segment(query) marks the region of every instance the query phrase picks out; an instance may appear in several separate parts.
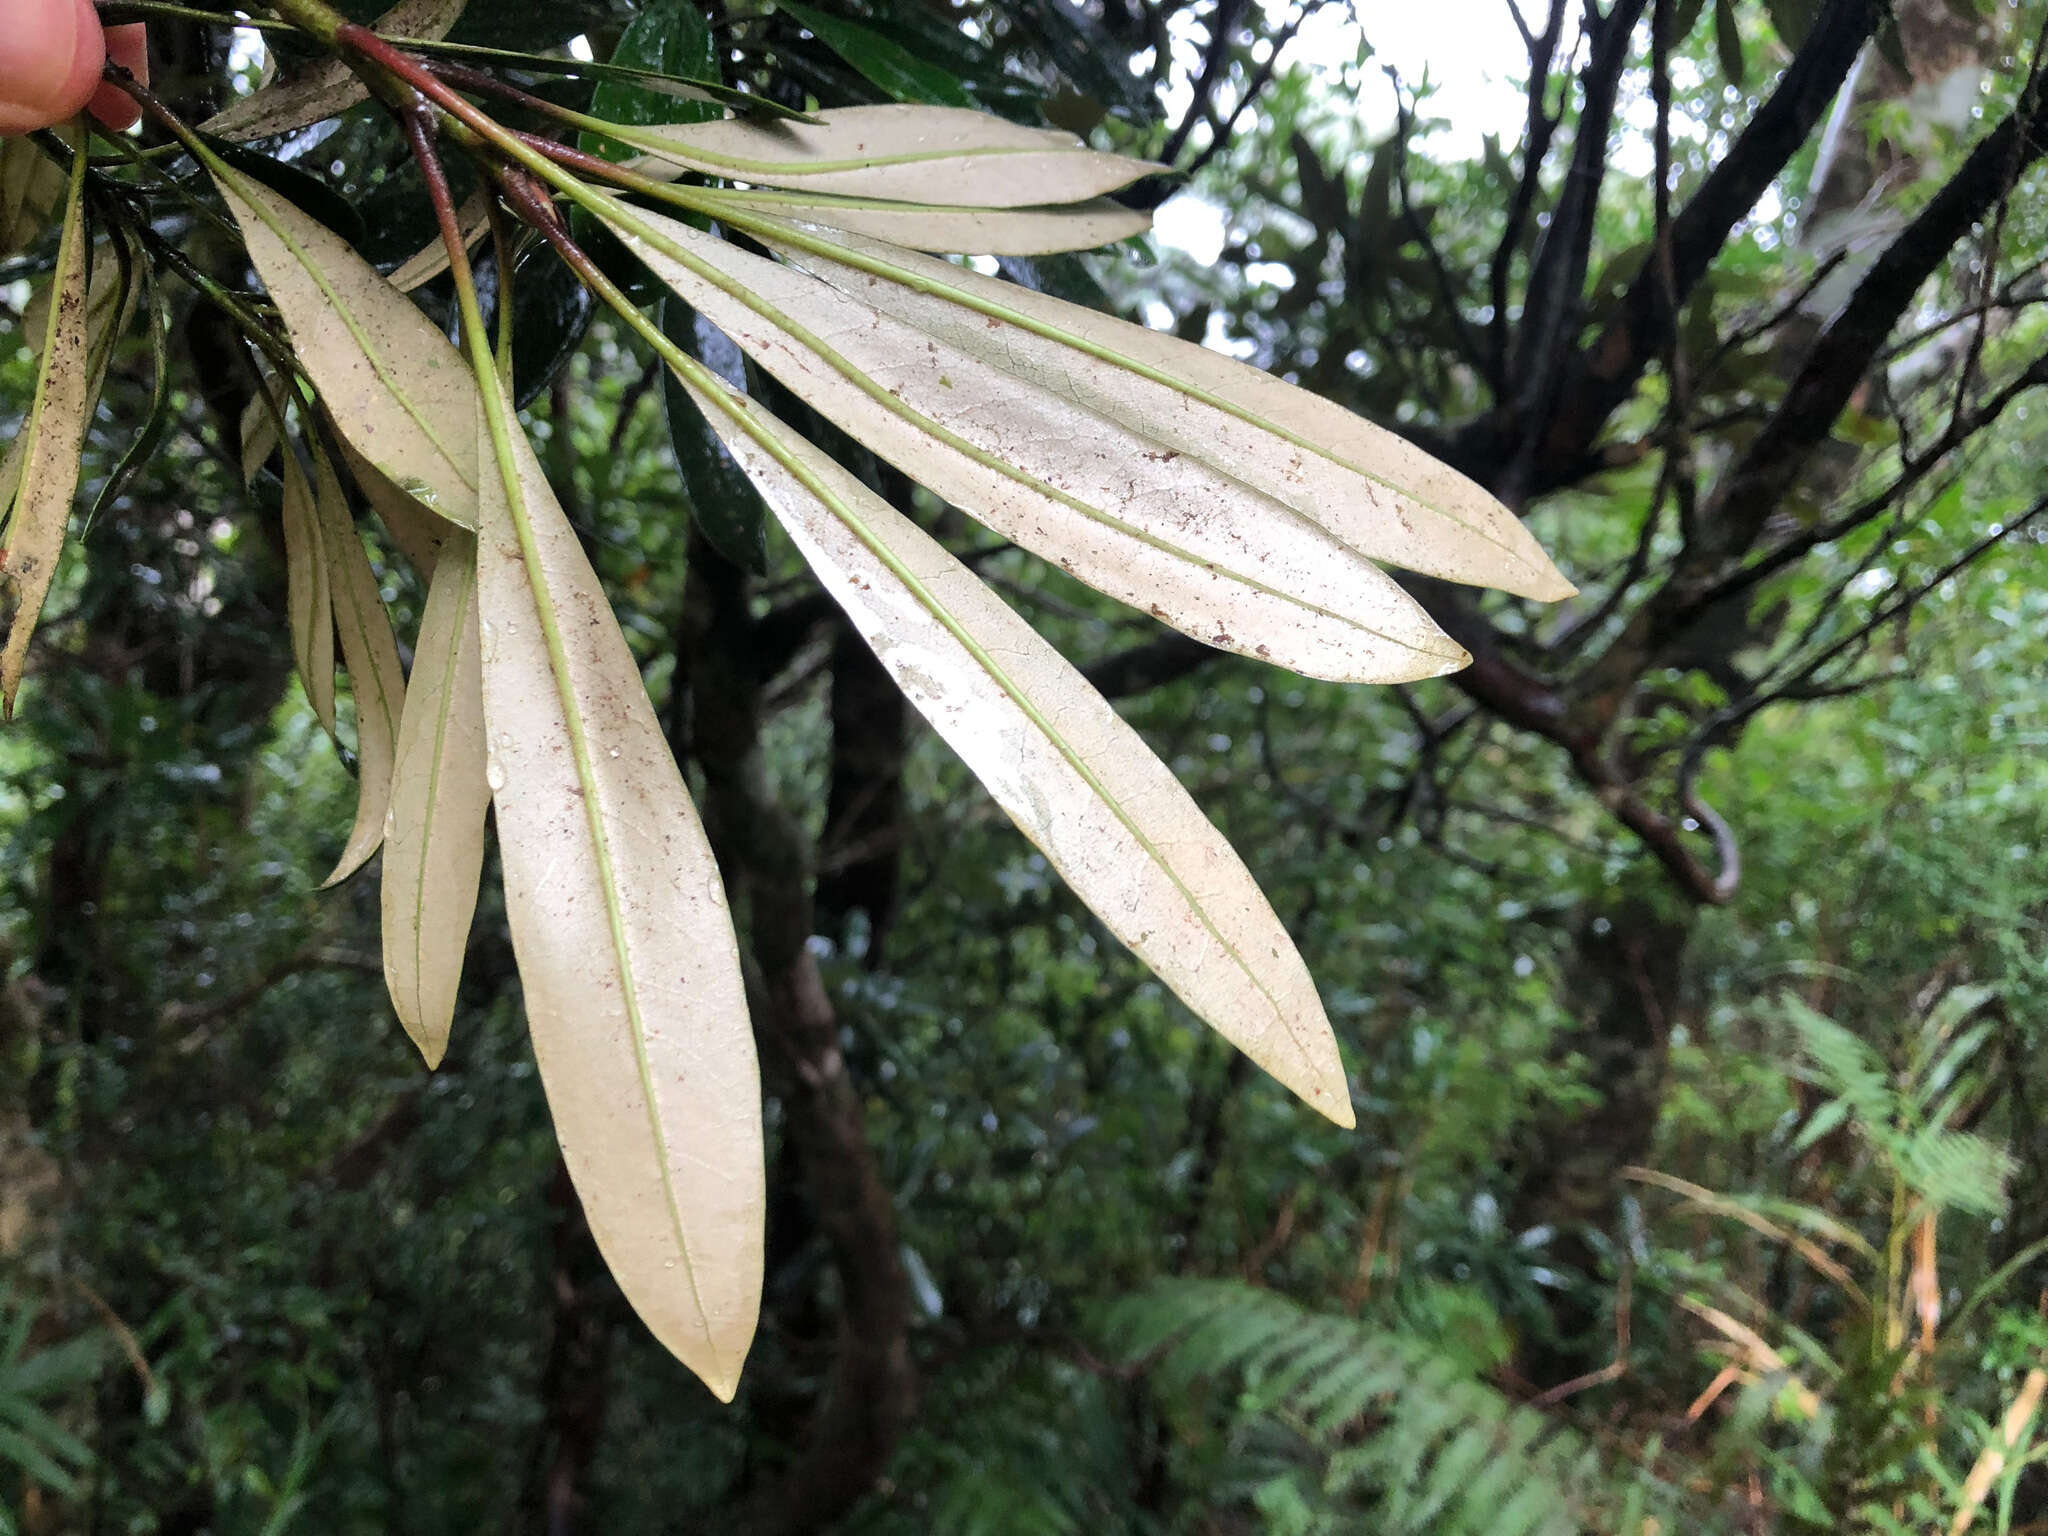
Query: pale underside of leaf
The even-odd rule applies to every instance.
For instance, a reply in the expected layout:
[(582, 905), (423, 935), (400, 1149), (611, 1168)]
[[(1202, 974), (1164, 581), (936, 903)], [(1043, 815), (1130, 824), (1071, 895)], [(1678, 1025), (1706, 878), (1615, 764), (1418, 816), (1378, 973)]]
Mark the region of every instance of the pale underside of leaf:
[(338, 432), (387, 478), (457, 526), (474, 527), (477, 475), (475, 445), (465, 425), (474, 420), (476, 391), (471, 374), (445, 335), (342, 240), (289, 202), (246, 177), (218, 167), (215, 177), (243, 232), (249, 255), (290, 331), (300, 358)]
[(336, 733), (335, 630), (332, 577), (314, 493), (295, 453), (287, 447), (283, 453), (281, 516), (287, 579), (287, 608), (295, 664), (310, 705), (329, 735)]
[(341, 437), (341, 454), (351, 476), (399, 551), (425, 582), (431, 580), (440, 548), (445, 541), (466, 530), (441, 517), (414, 496), (398, 488)]
[(382, 947), (385, 976), (395, 1012), (431, 1069), (439, 1065), (446, 1051), (479, 884), (489, 803), (475, 578), (475, 541), (468, 533), (454, 532), (435, 572), (421, 619), (398, 737), (392, 794), (387, 814), (381, 880)]
[(1312, 980), (1266, 899), (1237, 856), (1163, 764), (1081, 675), (949, 553), (809, 443), (742, 396), (708, 400), (692, 386), (692, 394), (730, 450), (754, 478), (801, 552), (914, 704), (1093, 911), (1201, 1017), (1312, 1106), (1342, 1126), (1354, 1124), (1341, 1059)]
[(1064, 206), (1008, 209), (980, 208), (929, 208), (877, 200), (829, 199), (803, 194), (762, 191), (728, 193), (720, 200), (758, 211), (850, 231), (919, 251), (996, 255), (1036, 255), (1092, 249), (1147, 233), (1153, 220), (1149, 212), (1128, 208), (1104, 198)]
[[(266, 85), (203, 123), (200, 130), (237, 142), (292, 132), (336, 115), (369, 98), (369, 90), (360, 77), (340, 60), (320, 59), (287, 80)], [(439, 40), (449, 32), (465, 8), (466, 0), (402, 0), (372, 23), (372, 29), (385, 36)]]
[(934, 205), (988, 208), (1020, 208), (1087, 201), (1165, 168), (1094, 150), (1064, 131), (1023, 127), (976, 111), (949, 107), (880, 105), (821, 112), (816, 123), (729, 119), (706, 123), (607, 130), (656, 159), (688, 170), (762, 186)]
[(0, 590), (11, 610), (0, 656), (0, 716), (11, 716), (32, 635), (60, 559), (80, 470), (80, 455), (94, 406), (88, 318), (88, 247), (82, 191), (83, 133), (73, 140), (74, 166), (52, 282), (53, 292), (43, 336), (34, 398), (21, 434), (29, 443), (21, 453), (15, 499), (4, 526), (7, 542), (0, 571)]
[(1434, 576), (1550, 601), (1576, 591), (1514, 515), (1474, 482), (1395, 435), (1332, 403), (1218, 352), (862, 236), (809, 231), (848, 251), (844, 262), (762, 231), (792, 263), (936, 339), (973, 350), (1021, 380), (1052, 391), (1148, 436), (1159, 448), (1206, 462), (1283, 502), (1351, 546), (1376, 559)]
[(276, 402), (266, 398), (266, 391), (260, 390), (252, 395), (240, 418), (240, 466), (245, 487), (251, 485), (263, 466), (277, 449), (280, 441), (276, 413)]
[(0, 137), (0, 258), (11, 255), (38, 237), (67, 185), (66, 173), (27, 136)]
[[(134, 314), (136, 292), (133, 252), (125, 261), (111, 243), (92, 263), (85, 304), (86, 354), (86, 420), (88, 429), (117, 340)], [(5, 537), (33, 433), (24, 427), (9, 444), (4, 459), (0, 459), (0, 537)], [(20, 336), (30, 355), (39, 361), (51, 333), (51, 309), (56, 287), (54, 282), (35, 291), (21, 317)], [(64, 179), (59, 177), (59, 194), (64, 190)]]
[[(993, 529), (1100, 590), (1212, 644), (1322, 678), (1386, 683), (1439, 675), (1466, 664), (1467, 655), (1376, 565), (1283, 505), (1198, 461), (1170, 450), (1040, 385), (1008, 374), (973, 352), (928, 338), (810, 275), (746, 253), (679, 223), (637, 210), (633, 214), (668, 250), (625, 230), (625, 241), (661, 279), (836, 425)], [(672, 252), (715, 270), (720, 284)]]
[(23, 427), (8, 444), (4, 457), (0, 459), (0, 541), (4, 541), (15, 505), (21, 473), (31, 441), (31, 435), (25, 422)]
[[(447, 271), (451, 262), (446, 242), (437, 236), (389, 274), (386, 280), (399, 291), (409, 293)], [(480, 188), (470, 194), (456, 211), (456, 220), (466, 248), (473, 249), (489, 230), (489, 201)]]
[(335, 471), (324, 456), (315, 452), (313, 502), (332, 595), (332, 609), (355, 706), (358, 770), (358, 805), (350, 835), (339, 860), (322, 886), (331, 886), (353, 874), (375, 852), (382, 839), (390, 797), (397, 736), (406, 692), (395, 639), (376, 579)]
[(483, 392), (509, 476), (486, 472), (479, 533), (478, 585), (487, 743), (506, 898), (533, 1044), (562, 1150), (600, 1249), (622, 1289), (651, 1330), (722, 1399), (729, 1400), (758, 1321), (765, 1193), (758, 1073), (736, 943), (715, 861), (606, 599), (504, 396), (487, 384)]
[[(93, 258), (86, 300), (90, 393), (97, 397), (117, 337), (133, 314), (135, 287), (131, 277), (135, 258), (131, 251), (124, 260), (123, 248), (110, 242)], [(54, 285), (38, 288), (24, 309), (20, 329), (32, 355), (39, 357), (49, 326), (49, 311), (56, 289)]]

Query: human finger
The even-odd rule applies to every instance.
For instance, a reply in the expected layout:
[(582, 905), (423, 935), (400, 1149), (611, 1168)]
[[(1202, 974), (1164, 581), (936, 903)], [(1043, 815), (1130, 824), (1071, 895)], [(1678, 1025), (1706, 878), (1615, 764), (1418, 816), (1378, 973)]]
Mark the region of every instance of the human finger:
[(96, 92), (106, 52), (102, 29), (90, 0), (10, 0), (5, 26), (0, 28), (0, 133), (21, 134), (65, 120), (77, 113)]
[[(142, 23), (120, 25), (105, 29), (105, 51), (111, 62), (127, 70), (141, 84), (148, 85), (149, 75), (146, 30)], [(92, 115), (110, 131), (124, 131), (140, 119), (140, 111), (133, 99), (117, 85), (103, 81), (93, 92), (88, 105)]]

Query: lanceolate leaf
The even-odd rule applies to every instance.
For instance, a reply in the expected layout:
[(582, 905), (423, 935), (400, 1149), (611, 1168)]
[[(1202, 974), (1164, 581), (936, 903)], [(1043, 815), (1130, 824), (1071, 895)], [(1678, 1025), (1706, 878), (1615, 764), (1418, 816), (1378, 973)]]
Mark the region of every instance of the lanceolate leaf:
[(768, 186), (934, 205), (1011, 208), (1084, 201), (1166, 168), (1096, 151), (1064, 131), (1024, 127), (977, 112), (947, 107), (883, 105), (822, 112), (815, 124), (742, 120), (618, 131), (616, 137), (686, 170)]
[(917, 56), (892, 39), (858, 25), (813, 9), (779, 0), (778, 7), (802, 25), (865, 78), (898, 101), (942, 104), (971, 109), (975, 104), (961, 82), (942, 68)]
[(245, 147), (217, 136), (203, 136), (212, 152), (238, 172), (273, 191), (336, 234), (349, 246), (361, 245), (365, 236), (364, 220), (354, 204), (325, 179), (297, 165)]
[(389, 40), (409, 51), (471, 61), (527, 73), (573, 77), (629, 84), (689, 101), (712, 103), (748, 114), (799, 121), (812, 121), (808, 116), (771, 99), (727, 86), (714, 79), (691, 79), (651, 69), (610, 62), (593, 62), (567, 57), (475, 44), (394, 36)]
[[(91, 275), (83, 305), (86, 342), (84, 358), (85, 424), (88, 428), (117, 342), (133, 316), (137, 286), (134, 280), (137, 260), (122, 236), (115, 238), (91, 262)], [(19, 332), (31, 356), (40, 361), (52, 333), (52, 314), (61, 286), (53, 277), (52, 283), (36, 291), (23, 311)], [(0, 460), (0, 533), (5, 533), (33, 436), (25, 424), (9, 444), (4, 460)], [(60, 179), (60, 194), (67, 184)]]
[(1091, 249), (1141, 235), (1151, 228), (1151, 215), (1102, 198), (1059, 207), (1007, 209), (935, 208), (875, 200), (835, 199), (816, 194), (752, 191), (723, 194), (719, 201), (739, 208), (838, 228), (920, 251), (998, 255), (1044, 254)]
[(37, 238), (67, 186), (66, 173), (27, 136), (0, 137), (0, 257), (10, 256)]
[(1233, 851), (1166, 768), (1078, 672), (946, 551), (813, 446), (745, 398), (722, 391), (715, 401), (692, 389), (708, 418), (765, 493), (794, 542), (908, 696), (1088, 905), (1194, 1010), (1274, 1076), (1339, 1125), (1354, 1123), (1341, 1061), (1312, 980), (1272, 909)]
[(242, 230), (251, 258), (285, 321), (300, 357), (339, 433), (394, 483), (458, 526), (474, 527), (477, 473), (474, 442), (465, 425), (474, 419), (476, 390), (472, 377), (453, 347), (423, 313), (339, 238), (278, 195), (223, 166), (211, 167)]
[[(733, 562), (759, 575), (767, 570), (766, 511), (756, 487), (722, 445), (673, 373), (663, 370), (663, 403), (681, 486), (689, 502), (692, 519), (711, 546)], [(683, 301), (671, 298), (663, 302), (661, 324), (669, 339), (702, 361), (706, 356), (698, 318)], [(730, 346), (712, 330), (712, 340)]]
[[(669, 76), (713, 80), (719, 73), (718, 48), (697, 0), (658, 0), (642, 9), (621, 34), (610, 61), (614, 65), (654, 70)], [(595, 117), (633, 126), (704, 122), (724, 115), (717, 105), (626, 81), (602, 80), (592, 94), (590, 111)], [(579, 139), (582, 149), (614, 159), (630, 158), (632, 150), (604, 137), (586, 133)]]
[(490, 794), (487, 780), (473, 536), (452, 532), (436, 569), (422, 616), (397, 744), (393, 789), (386, 822), (382, 875), (382, 950), (386, 981), (398, 1017), (431, 1069), (439, 1065), (446, 1050), (479, 883)]
[[(134, 278), (139, 260), (124, 240), (114, 239), (94, 254), (85, 301), (89, 395), (98, 397), (115, 345), (134, 313), (137, 288)], [(39, 357), (49, 332), (51, 308), (59, 293), (55, 283), (37, 290), (24, 310), (21, 329), (33, 355)]]
[(313, 489), (290, 446), (283, 449), (281, 514), (287, 578), (287, 607), (295, 664), (311, 707), (331, 736), (336, 732), (335, 675), (335, 631), (332, 578)]
[(358, 768), (358, 807), (351, 833), (335, 869), (322, 884), (330, 887), (356, 871), (375, 851), (383, 837), (405, 689), (396, 643), (373, 570), (351, 516), (342, 486), (324, 455), (316, 453), (313, 503), (332, 594), (333, 612), (355, 704)]
[(350, 476), (398, 549), (423, 580), (430, 580), (436, 567), (438, 552), (444, 542), (463, 530), (429, 510), (418, 498), (400, 489), (341, 438), (342, 455)]
[[(369, 98), (368, 89), (359, 76), (340, 60), (322, 59), (287, 80), (263, 87), (202, 124), (202, 131), (239, 142), (291, 132), (336, 115)], [(388, 37), (409, 37), (437, 40), (445, 36), (464, 11), (466, 0), (402, 0), (374, 22), (373, 30)]]
[(0, 716), (10, 717), (25, 665), (29, 642), (58, 565), (80, 469), (80, 453), (94, 406), (88, 319), (88, 239), (83, 218), (84, 134), (80, 131), (72, 138), (72, 169), (33, 401), (21, 435), (28, 444), (21, 452), (13, 509), (4, 520), (5, 543), (0, 588), (11, 604), (4, 646), (0, 646)]
[(484, 387), (484, 450), (497, 452), (481, 500), (478, 585), (487, 743), (507, 906), (533, 1042), (561, 1147), (601, 1252), (625, 1293), (652, 1331), (723, 1399), (729, 1400), (756, 1326), (761, 1282), (764, 1181), (759, 1081), (737, 949), (715, 861), (603, 592), (498, 386)]
[(1200, 461), (1278, 500), (1370, 557), (1447, 580), (1494, 587), (1541, 600), (1557, 600), (1575, 591), (1515, 516), (1476, 484), (1405, 441), (1334, 404), (1214, 351), (945, 263), (854, 235), (747, 226), (803, 269), (937, 340), (971, 351), (1023, 382), (1055, 393), (1150, 438), (1158, 449)]
[(261, 468), (277, 450), (280, 440), (275, 403), (261, 390), (251, 396), (240, 420), (240, 467), (245, 488), (252, 484)]
[[(162, 274), (144, 267), (148, 301), (147, 330), (152, 366), (151, 392), (145, 419), (102, 484), (84, 525), (89, 532), (103, 511), (117, 506), (144, 465), (153, 460), (172, 419), (174, 390), (172, 348), (173, 306)], [(113, 349), (111, 340), (106, 352), (110, 362)]]
[(1353, 681), (1401, 681), (1442, 674), (1467, 663), (1464, 654), (1380, 568), (1280, 503), (1039, 384), (1005, 372), (975, 353), (925, 336), (838, 288), (654, 214), (633, 210), (628, 245), (667, 283), (833, 423), (999, 532), (1092, 585), (1207, 642), (1314, 676)]

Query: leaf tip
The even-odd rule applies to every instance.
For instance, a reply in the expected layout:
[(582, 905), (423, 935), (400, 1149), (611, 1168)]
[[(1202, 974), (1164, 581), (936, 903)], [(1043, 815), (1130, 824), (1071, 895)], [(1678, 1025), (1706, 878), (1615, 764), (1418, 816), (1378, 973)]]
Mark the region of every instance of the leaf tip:
[(437, 1035), (417, 1022), (402, 1017), (401, 1022), (409, 1038), (422, 1055), (425, 1065), (430, 1072), (437, 1071), (445, 1056), (447, 1045), (447, 1035), (445, 1031)]
[(715, 1370), (707, 1370), (693, 1366), (700, 1378), (721, 1404), (730, 1404), (735, 1397), (740, 1376), (740, 1368), (737, 1363), (728, 1368), (722, 1366)]
[(324, 891), (332, 888), (345, 881), (362, 868), (379, 845), (375, 840), (366, 847), (353, 847), (345, 848), (336, 866), (316, 889)]
[(1519, 594), (1537, 601), (1558, 602), (1577, 596), (1580, 589), (1547, 559), (1534, 572), (1532, 579), (1523, 586)]

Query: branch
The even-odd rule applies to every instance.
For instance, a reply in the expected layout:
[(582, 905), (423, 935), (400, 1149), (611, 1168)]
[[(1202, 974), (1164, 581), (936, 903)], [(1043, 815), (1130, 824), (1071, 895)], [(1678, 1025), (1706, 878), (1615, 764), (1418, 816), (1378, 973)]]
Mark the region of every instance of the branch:
[(2003, 197), (2015, 178), (2048, 151), (2048, 104), (2038, 101), (2008, 117), (1976, 146), (1960, 168), (1874, 264), (1840, 314), (1825, 328), (1779, 407), (1717, 490), (1698, 550), (1689, 550), (1672, 583), (1682, 592), (1749, 547), (1778, 503), (1792, 488), (1810, 452), (1825, 439), (1922, 286), (1972, 228)]
[(1176, 631), (1114, 653), (1082, 668), (1085, 677), (1105, 698), (1112, 700), (1131, 697), (1177, 681), (1227, 654)]
[(1201, 70), (1193, 84), (1191, 101), (1180, 123), (1172, 132), (1157, 159), (1170, 166), (1178, 159), (1198, 121), (1206, 119), (1221, 138), (1221, 125), (1214, 116), (1214, 99), (1229, 71), (1231, 38), (1245, 9), (1246, 0), (1217, 0), (1208, 22), (1209, 36)]
[(863, 1101), (840, 1047), (838, 1021), (809, 943), (813, 928), (809, 839), (770, 788), (759, 739), (759, 703), (746, 577), (697, 536), (692, 539), (686, 607), (676, 652), (690, 695), (691, 748), (705, 775), (704, 818), (730, 890), (747, 903), (750, 1005), (803, 1184), (839, 1274), (840, 1330), (831, 1380), (823, 1386), (803, 1446), (793, 1462), (756, 1488), (733, 1525), (759, 1536), (792, 1536), (828, 1525), (867, 1492), (882, 1472), (916, 1409), (917, 1377), (909, 1346), (909, 1290), (897, 1243), (894, 1203), (866, 1134)]
[(1585, 298), (1585, 280), (1607, 160), (1616, 101), (1634, 30), (1649, 0), (1615, 0), (1606, 17), (1588, 23), (1593, 46), (1582, 76), (1582, 98), (1571, 164), (1530, 276), (1514, 363), (1516, 378), (1515, 415), (1532, 426), (1506, 476), (1510, 501), (1523, 499), (1517, 482), (1527, 481), (1531, 455), (1542, 435), (1535, 424), (1547, 422), (1556, 406), (1558, 385), (1570, 360)]
[(1952, 420), (1941, 438), (1910, 460), (1892, 482), (1833, 519), (1802, 529), (1695, 598), (1684, 612), (1699, 612), (1753, 587), (1822, 544), (1835, 542), (1883, 513), (1915, 487), (1950, 454), (1994, 421), (2024, 392), (2048, 385), (2048, 352), (2044, 354), (1967, 415)]
[(1716, 835), (1716, 868), (1708, 869), (1687, 845), (1685, 829), (1643, 799), (1640, 788), (1607, 752), (1599, 724), (1574, 708), (1553, 684), (1514, 665), (1501, 654), (1498, 635), (1464, 598), (1443, 583), (1419, 580), (1407, 583), (1444, 630), (1473, 654), (1473, 664), (1448, 679), (1475, 701), (1511, 725), (1528, 730), (1564, 748), (1577, 775), (1617, 820), (1636, 835), (1689, 899), (1708, 905), (1724, 904), (1733, 897), (1740, 873), (1733, 840), (1719, 817), (1703, 806), (1687, 805), (1686, 813)]
[(1803, 145), (1830, 106), (1881, 12), (1881, 0), (1829, 0), (1775, 90), (1672, 223), (1669, 284), (1651, 263), (1645, 263), (1601, 336), (1574, 360), (1558, 392), (1559, 403), (1538, 456), (1533, 491), (1553, 489), (1568, 480), (1614, 410), (1630, 397), (1645, 368), (1665, 347), (1677, 313), (1734, 231)]
[(284, 957), (238, 990), (200, 1003), (171, 1002), (162, 1009), (158, 1019), (162, 1028), (188, 1031), (174, 1047), (180, 1055), (189, 1054), (205, 1043), (210, 1025), (253, 1006), (268, 991), (290, 977), (311, 970), (331, 969), (352, 971), (382, 977), (382, 961), (374, 954), (315, 944)]
[(1550, 70), (1565, 18), (1567, 0), (1552, 0), (1545, 30), (1539, 35), (1531, 31), (1513, 0), (1507, 2), (1528, 50), (1527, 120), (1523, 153), (1523, 169), (1510, 210), (1490, 265), (1489, 278), (1492, 313), (1490, 318), (1491, 358), (1490, 374), (1497, 400), (1506, 396), (1509, 343), (1509, 290), (1514, 256), (1520, 248), (1540, 184), (1542, 171), (1561, 114), (1545, 109)]

